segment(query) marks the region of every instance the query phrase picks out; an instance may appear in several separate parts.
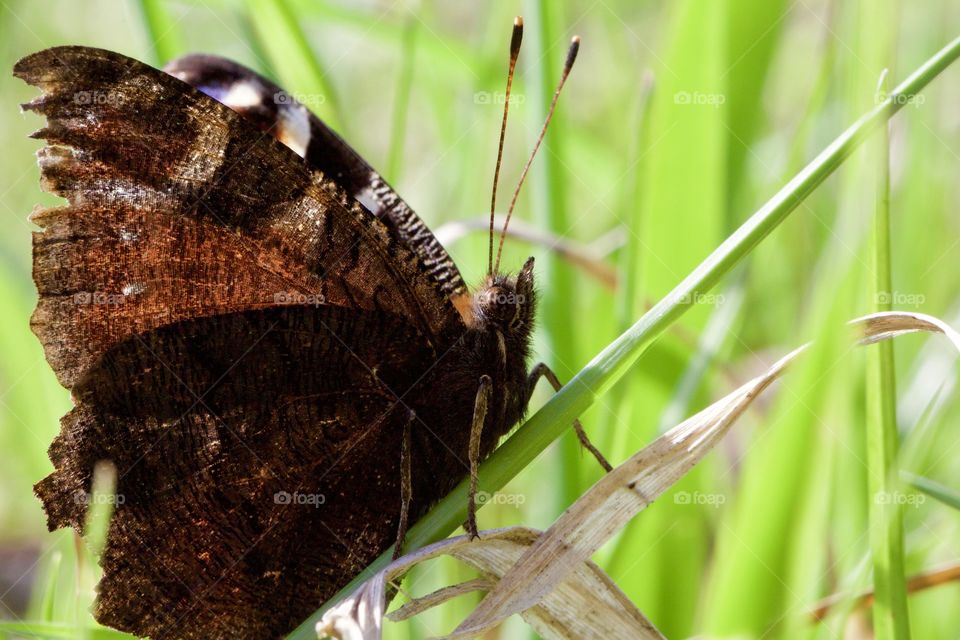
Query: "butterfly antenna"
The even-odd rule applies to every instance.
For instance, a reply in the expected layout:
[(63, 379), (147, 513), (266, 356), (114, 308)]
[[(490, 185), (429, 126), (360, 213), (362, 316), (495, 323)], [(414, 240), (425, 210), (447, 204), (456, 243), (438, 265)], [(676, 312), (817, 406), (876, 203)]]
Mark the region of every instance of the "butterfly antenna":
[(494, 270), (498, 272), (507, 229), (521, 189), (533, 160), (537, 153), (544, 138), (548, 126), (554, 114), (558, 99), (574, 63), (579, 49), (580, 40), (579, 36), (574, 36), (570, 44), (560, 80), (554, 94), (545, 120), (532, 151), (523, 169), (509, 206), (503, 228), (501, 232)]
[(490, 215), (488, 253), (488, 273), (493, 274), (493, 255), (494, 223), (497, 188), (503, 153), (505, 136), (512, 84), (521, 44), (523, 28), (523, 21), (521, 16), (515, 17), (510, 47), (510, 56), (504, 103), (503, 115), (500, 132), (499, 143), (492, 189)]

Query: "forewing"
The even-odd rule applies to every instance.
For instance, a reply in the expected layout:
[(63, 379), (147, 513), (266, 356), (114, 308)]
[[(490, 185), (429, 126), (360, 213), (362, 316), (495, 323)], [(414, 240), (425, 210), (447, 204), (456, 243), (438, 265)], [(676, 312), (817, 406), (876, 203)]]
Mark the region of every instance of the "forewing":
[(34, 276), (41, 297), (32, 324), (61, 383), (70, 388), (100, 355), (129, 336), (183, 320), (299, 302), (378, 311), (403, 319), (435, 344), (449, 344), (460, 332), (463, 322), (421, 258), (324, 173), (313, 170), (293, 152), (215, 100), (171, 76), (120, 54), (83, 47), (58, 47), (29, 56), (16, 64), (15, 74), (45, 93), (24, 107), (47, 116), (48, 125), (35, 134), (51, 144), (39, 152), (43, 187), (68, 199), (69, 206), (38, 210), (32, 219), (44, 229), (34, 235)]
[(466, 293), (466, 287), (456, 266), (441, 244), (417, 215), (355, 150), (296, 98), (252, 70), (220, 57), (202, 54), (192, 54), (170, 62), (164, 70), (206, 93), (238, 112), (262, 130), (267, 131), (307, 160), (310, 166), (336, 181), (344, 190), (384, 222), (390, 231), (421, 258), (439, 288), (458, 304)]

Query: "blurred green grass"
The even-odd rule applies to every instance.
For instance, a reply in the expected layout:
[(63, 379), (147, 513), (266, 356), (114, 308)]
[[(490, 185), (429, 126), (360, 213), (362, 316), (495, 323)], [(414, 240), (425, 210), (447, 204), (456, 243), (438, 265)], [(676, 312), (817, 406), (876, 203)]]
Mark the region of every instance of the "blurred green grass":
[[(946, 0), (924, 3), (719, 1), (559, 3), (512, 1), (488, 4), (228, 0), (48, 2), (4, 0), (0, 22), (0, 62), (8, 71), (17, 58), (50, 45), (72, 43), (110, 48), (151, 62), (195, 50), (224, 54), (279, 78), (294, 92), (326, 96), (317, 106), (374, 166), (386, 168), (398, 154), (394, 186), (434, 229), (445, 221), (482, 217), (487, 204), (501, 106), (487, 97), (502, 91), (510, 20), (523, 13), (529, 27), (506, 144), (502, 186), (511, 188), (539, 126), (570, 36), (582, 35), (581, 55), (517, 214), (566, 237), (586, 243), (619, 226), (626, 237), (620, 292), (613, 294), (542, 249), (508, 242), (503, 262), (509, 269), (535, 254), (544, 298), (536, 354), (567, 378), (685, 275), (807, 159), (870, 105), (879, 70), (889, 66), (894, 83), (960, 31), (960, 7)], [(863, 355), (847, 354), (836, 326), (872, 308), (867, 237), (873, 213), (873, 160), (860, 152), (754, 252), (744, 270), (716, 290), (744, 296), (725, 337), (683, 409), (691, 413), (800, 342), (818, 336), (817, 348), (702, 466), (639, 518), (597, 558), (666, 636), (839, 637), (850, 619), (848, 610), (810, 628), (803, 614), (816, 599), (835, 591), (856, 592), (870, 585)], [(48, 533), (30, 486), (50, 471), (45, 450), (69, 404), (27, 326), (35, 294), (30, 280), (28, 211), (55, 200), (39, 192), (30, 133), (40, 121), (15, 109), (34, 92), (5, 73), (0, 78), (6, 107), (0, 114), (0, 191), (7, 232), (0, 235), (0, 551), (11, 569), (0, 576), (0, 616), (85, 624), (93, 579), (88, 557), (77, 581), (75, 548), (69, 532)], [(960, 321), (960, 183), (960, 70), (950, 69), (895, 119), (891, 133), (892, 305)], [(904, 469), (960, 488), (955, 361), (935, 339), (908, 338), (895, 342)], [(584, 425), (615, 462), (638, 449), (655, 434), (664, 412), (678, 401), (678, 384), (694, 361), (697, 344), (672, 331), (644, 355), (631, 375), (584, 416)], [(525, 497), (523, 506), (489, 505), (480, 515), (483, 528), (518, 523), (544, 527), (598, 475), (596, 464), (567, 436), (504, 490)], [(907, 574), (960, 557), (960, 514), (929, 500), (905, 511)], [(913, 636), (946, 639), (960, 624), (960, 585), (950, 585), (909, 597)], [(436, 635), (451, 628), (471, 599), (387, 630), (392, 637)], [(448, 247), (470, 283), (478, 281), (486, 265), (486, 239), (480, 234)], [(733, 295), (712, 298), (682, 319), (683, 330), (697, 336)], [(410, 578), (419, 593), (446, 582), (454, 570), (442, 564)], [(646, 120), (636, 117), (647, 70), (656, 78)], [(414, 56), (408, 99), (395, 100), (406, 54)], [(390, 150), (399, 124), (405, 127), (402, 151)], [(713, 499), (682, 504), (680, 491)], [(404, 53), (410, 28), (417, 30), (412, 54)], [(500, 637), (522, 633), (523, 625), (510, 623)], [(395, 118), (395, 109), (408, 100), (406, 118)], [(885, 41), (877, 25), (895, 25)], [(52, 566), (57, 589), (45, 589)]]

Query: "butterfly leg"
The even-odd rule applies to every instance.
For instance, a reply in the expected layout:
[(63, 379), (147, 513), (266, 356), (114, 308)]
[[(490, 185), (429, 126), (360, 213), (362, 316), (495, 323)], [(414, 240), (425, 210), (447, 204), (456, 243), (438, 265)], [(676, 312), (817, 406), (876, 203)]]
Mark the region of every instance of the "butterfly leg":
[(412, 498), (411, 453), (411, 427), (416, 415), (411, 411), (408, 419), (404, 426), (401, 453), (401, 512), (392, 559), (395, 560), (400, 557), (403, 543), (407, 532), (409, 520), (409, 509)]
[(471, 428), (469, 446), (470, 478), (468, 501), (468, 516), (466, 528), (471, 539), (480, 538), (476, 521), (476, 502), (481, 435), (485, 420), (492, 383), (490, 376), (483, 375), (480, 379), (480, 385), (477, 392)]
[[(527, 387), (528, 397), (532, 394), (537, 383), (541, 377), (546, 378), (556, 392), (563, 387), (554, 371), (545, 363), (541, 362), (536, 365), (531, 371), (528, 377)], [(591, 443), (584, 430), (582, 425), (578, 419), (574, 419), (573, 424), (576, 433), (580, 444), (592, 454), (603, 468), (608, 472), (612, 470), (612, 467), (599, 450)]]

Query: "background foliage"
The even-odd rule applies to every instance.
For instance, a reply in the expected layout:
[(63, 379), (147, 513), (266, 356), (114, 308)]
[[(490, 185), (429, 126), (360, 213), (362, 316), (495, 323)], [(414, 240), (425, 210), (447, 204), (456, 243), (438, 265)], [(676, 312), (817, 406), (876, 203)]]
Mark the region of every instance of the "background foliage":
[[(566, 379), (662, 296), (817, 151), (872, 104), (882, 68), (895, 83), (960, 31), (960, 6), (945, 0), (909, 3), (880, 0), (503, 1), (496, 3), (267, 0), (33, 2), (0, 0), (0, 68), (42, 47), (72, 43), (108, 48), (157, 64), (192, 50), (232, 57), (274, 77), (338, 129), (397, 189), (435, 230), (447, 221), (482, 217), (489, 198), (511, 19), (522, 13), (527, 26), (504, 160), (502, 204), (533, 142), (572, 34), (583, 37), (580, 57), (518, 209), (520, 217), (567, 240), (589, 244), (615, 237), (621, 244), (605, 258), (619, 269), (620, 285), (615, 294), (541, 247), (508, 242), (503, 265), (515, 268), (534, 254), (543, 301), (536, 353)], [(835, 327), (873, 308), (874, 269), (868, 240), (875, 203), (877, 151), (868, 147), (857, 153), (733, 274), (642, 357), (634, 372), (583, 417), (587, 430), (612, 461), (621, 461), (656, 435), (806, 339), (820, 338), (816, 348), (692, 475), (643, 514), (596, 558), (667, 636), (834, 637), (857, 630), (869, 618), (846, 604), (819, 626), (811, 626), (805, 613), (817, 599), (834, 592), (856, 593), (870, 585), (865, 379), (865, 355), (849, 351)], [(0, 618), (86, 623), (95, 569), (68, 531), (48, 532), (30, 486), (50, 471), (45, 450), (69, 404), (27, 326), (36, 295), (30, 277), (28, 211), (55, 199), (39, 192), (30, 133), (41, 121), (16, 110), (34, 91), (1, 73), (0, 211), (5, 222), (0, 247)], [(960, 183), (960, 70), (950, 69), (894, 119), (891, 130), (892, 305), (960, 323)], [(955, 356), (937, 338), (907, 337), (895, 343), (902, 469), (960, 488)], [(481, 511), (481, 526), (547, 525), (599, 475), (571, 435), (558, 442)], [(917, 494), (904, 494), (908, 575), (960, 557), (959, 512)], [(953, 638), (960, 623), (960, 586), (952, 584), (910, 596), (911, 626), (916, 638)], [(471, 603), (388, 628), (394, 637), (436, 635), (452, 628)], [(486, 239), (479, 233), (448, 246), (469, 283), (480, 279), (486, 264)], [(453, 580), (458, 570), (442, 563), (411, 575), (406, 586), (420, 593)], [(510, 638), (525, 628), (516, 622), (500, 632)]]

